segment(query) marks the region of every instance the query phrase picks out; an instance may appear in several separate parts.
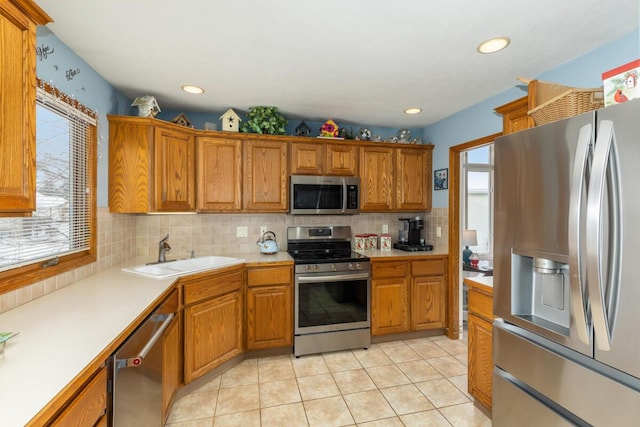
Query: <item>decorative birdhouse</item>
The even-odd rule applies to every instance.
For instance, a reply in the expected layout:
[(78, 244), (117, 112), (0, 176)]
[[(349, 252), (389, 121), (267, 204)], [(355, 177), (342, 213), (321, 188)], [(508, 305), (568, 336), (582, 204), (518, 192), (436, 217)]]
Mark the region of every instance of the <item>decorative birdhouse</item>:
[(339, 129), (338, 125), (337, 125), (333, 120), (329, 119), (321, 126), (320, 131), (320, 136), (325, 137), (333, 138), (334, 137), (338, 137)]
[(161, 111), (159, 105), (154, 97), (150, 95), (144, 95), (146, 96), (136, 97), (131, 106), (138, 106), (138, 113), (140, 117), (156, 117), (157, 113)]
[(193, 124), (190, 121), (184, 113), (181, 113), (173, 119), (172, 118), (172, 122), (185, 127), (194, 128)]
[(295, 129), (295, 133), (297, 136), (301, 136), (308, 137), (310, 134), (311, 129), (310, 128), (303, 120)]
[(230, 108), (220, 117), (222, 130), (224, 131), (239, 132), (239, 126), (241, 119), (235, 112), (234, 110)]

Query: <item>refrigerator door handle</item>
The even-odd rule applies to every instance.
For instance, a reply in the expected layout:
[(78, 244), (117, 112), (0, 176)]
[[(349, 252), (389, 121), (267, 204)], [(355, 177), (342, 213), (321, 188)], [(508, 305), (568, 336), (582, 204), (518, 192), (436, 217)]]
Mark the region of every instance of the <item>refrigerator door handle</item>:
[(568, 230), (569, 267), (570, 275), (571, 301), (578, 338), (585, 344), (589, 344), (590, 337), (589, 328), (589, 317), (587, 300), (586, 277), (585, 265), (583, 262), (585, 219), (583, 206), (586, 206), (586, 186), (589, 175), (589, 163), (593, 155), (593, 127), (590, 123), (580, 128), (572, 172), (570, 187)]
[(622, 246), (620, 182), (616, 141), (612, 120), (602, 120), (599, 125), (599, 131), (595, 146), (592, 171), (589, 183), (589, 191), (587, 204), (586, 235), (587, 268), (589, 296), (596, 343), (600, 350), (609, 351), (611, 347), (621, 276), (620, 260), (622, 253)]

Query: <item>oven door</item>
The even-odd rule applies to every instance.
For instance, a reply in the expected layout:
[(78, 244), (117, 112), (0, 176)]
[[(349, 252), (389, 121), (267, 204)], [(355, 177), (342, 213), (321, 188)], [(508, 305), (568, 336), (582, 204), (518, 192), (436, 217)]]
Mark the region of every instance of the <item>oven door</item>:
[(299, 335), (344, 330), (370, 328), (370, 276), (368, 272), (338, 272), (336, 273), (306, 274), (297, 274), (295, 278), (295, 323), (294, 334)]

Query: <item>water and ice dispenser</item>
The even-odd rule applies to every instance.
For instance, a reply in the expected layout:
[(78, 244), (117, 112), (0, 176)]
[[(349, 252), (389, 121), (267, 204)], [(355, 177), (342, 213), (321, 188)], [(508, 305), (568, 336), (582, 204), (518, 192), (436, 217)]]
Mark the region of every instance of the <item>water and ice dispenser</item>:
[(568, 264), (549, 259), (520, 255), (513, 252), (511, 270), (512, 278), (511, 301), (512, 315), (562, 335), (569, 336), (570, 318), (570, 281)]

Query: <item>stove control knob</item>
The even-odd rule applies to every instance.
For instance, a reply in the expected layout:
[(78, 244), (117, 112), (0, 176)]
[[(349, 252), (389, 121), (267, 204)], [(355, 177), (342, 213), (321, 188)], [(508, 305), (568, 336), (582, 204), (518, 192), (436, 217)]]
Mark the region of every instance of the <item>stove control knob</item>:
[(350, 271), (351, 270), (355, 270), (356, 269), (356, 265), (355, 267), (354, 263), (349, 263), (348, 267)]
[(313, 270), (316, 271), (318, 270), (318, 265), (313, 265)]
[(334, 264), (332, 264), (331, 267), (332, 271), (335, 271), (333, 272), (337, 271), (336, 265)]
[(355, 264), (356, 270), (360, 270), (361, 268), (361, 267), (360, 263), (357, 263)]

